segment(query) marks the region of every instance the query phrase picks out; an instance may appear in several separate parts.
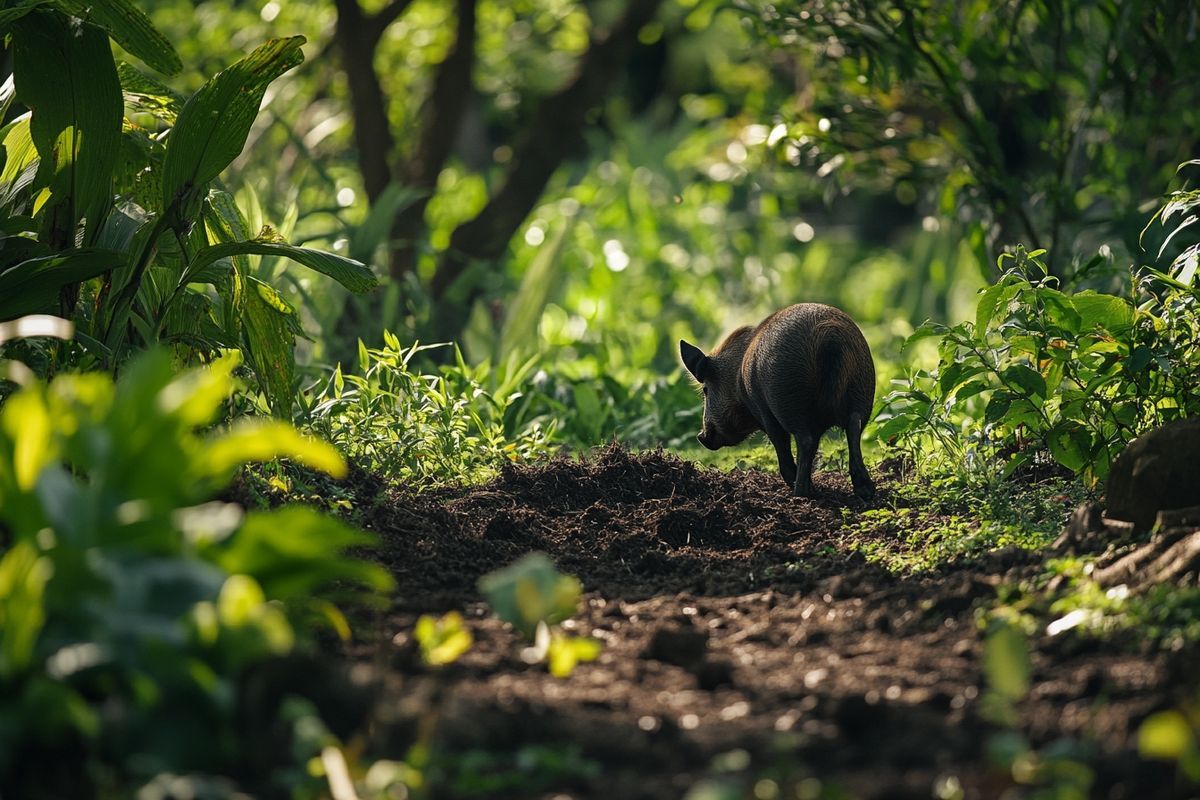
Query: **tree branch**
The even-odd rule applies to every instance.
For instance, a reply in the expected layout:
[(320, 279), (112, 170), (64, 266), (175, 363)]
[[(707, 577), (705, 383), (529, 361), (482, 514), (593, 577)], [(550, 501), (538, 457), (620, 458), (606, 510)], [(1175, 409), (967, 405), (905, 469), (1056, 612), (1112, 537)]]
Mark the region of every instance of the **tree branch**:
[(393, 0), (393, 1), (366, 19), (365, 31), (367, 42), (373, 50), (389, 26), (405, 13), (408, 7), (412, 4), (412, 0)]
[(435, 301), (441, 299), (473, 260), (494, 260), (503, 253), (513, 235), (537, 202), (550, 178), (578, 141), (586, 124), (589, 112), (601, 102), (626, 63), (641, 28), (653, 20), (662, 0), (631, 0), (624, 13), (605, 37), (594, 37), (581, 59), (576, 75), (561, 89), (541, 102), (522, 138), (515, 146), (511, 165), (503, 183), (477, 216), (459, 226), (452, 234), (449, 248), (443, 253), (430, 285), (430, 292)]

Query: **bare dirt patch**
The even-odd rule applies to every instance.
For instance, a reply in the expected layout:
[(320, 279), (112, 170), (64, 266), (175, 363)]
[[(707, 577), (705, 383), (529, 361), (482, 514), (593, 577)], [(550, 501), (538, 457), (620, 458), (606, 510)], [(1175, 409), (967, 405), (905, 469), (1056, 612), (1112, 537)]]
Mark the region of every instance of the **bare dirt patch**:
[[(786, 793), (819, 782), (857, 797), (931, 797), (934, 785), (953, 777), (970, 797), (997, 797), (1012, 785), (1011, 771), (990, 765), (984, 747), (998, 729), (980, 714), (982, 641), (976, 610), (994, 601), (998, 586), (1037, 574), (1042, 555), (1010, 549), (915, 576), (898, 576), (868, 562), (853, 548), (854, 537), (900, 535), (849, 530), (860, 510), (899, 502), (886, 474), (876, 499), (864, 505), (841, 475), (819, 474), (817, 500), (793, 499), (777, 475), (753, 471), (719, 472), (663, 453), (633, 454), (614, 446), (583, 460), (560, 459), (538, 467), (512, 467), (483, 487), (418, 494), (394, 493), (366, 520), (384, 539), (378, 557), (395, 573), (401, 593), (379, 627), (379, 642), (362, 649), (387, 675), (376, 728), (376, 756), (402, 757), (415, 742), (438, 754), (438, 797), (680, 798), (696, 781), (724, 770), (749, 788), (765, 775)], [(1033, 689), (1020, 706), (1021, 727), (1036, 747), (1067, 737), (1083, 744), (1096, 775), (1094, 797), (1186, 797), (1169, 767), (1136, 759), (1136, 727), (1147, 714), (1188, 698), (1192, 655), (1064, 636), (1035, 640)], [(475, 587), (476, 579), (532, 550), (542, 550), (584, 583), (587, 601), (572, 630), (604, 641), (603, 656), (561, 680), (520, 660), (520, 638), (486, 613)], [(456, 663), (439, 671), (423, 667), (408, 636), (419, 613), (464, 609), (476, 645)]]

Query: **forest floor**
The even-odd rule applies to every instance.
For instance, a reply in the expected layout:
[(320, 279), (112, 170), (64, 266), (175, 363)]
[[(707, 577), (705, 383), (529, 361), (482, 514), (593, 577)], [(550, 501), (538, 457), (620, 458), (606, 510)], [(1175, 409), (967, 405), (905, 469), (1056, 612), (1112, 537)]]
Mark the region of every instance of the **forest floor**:
[[(1031, 686), (1007, 726), (994, 721), (983, 672), (985, 616), (1012, 587), (1036, 585), (1046, 573), (1047, 552), (1014, 547), (958, 557), (917, 570), (889, 570), (884, 564), (928, 545), (911, 530), (957, 529), (961, 522), (905, 500), (894, 473), (876, 472), (879, 495), (868, 503), (854, 497), (843, 474), (818, 474), (818, 499), (794, 499), (776, 474), (752, 470), (718, 471), (663, 453), (632, 454), (614, 445), (583, 460), (560, 458), (537, 467), (511, 467), (485, 486), (411, 494), (390, 489), (362, 521), (383, 538), (378, 557), (396, 576), (399, 595), (356, 656), (386, 668), (375, 723), (375, 757), (405, 758), (415, 743), (430, 756), (427, 788), (434, 797), (658, 798), (697, 797), (998, 797), (1021, 782), (1092, 786), (1078, 797), (1184, 797), (1172, 765), (1137, 758), (1137, 726), (1149, 713), (1187, 702), (1195, 651), (1159, 646), (1134, 636), (1101, 637), (1073, 631), (1050, 637), (1043, 623), (1031, 639)], [(584, 584), (584, 603), (568, 629), (603, 641), (603, 654), (561, 679), (521, 659), (521, 637), (489, 613), (476, 587), (478, 578), (537, 549)], [(441, 668), (424, 667), (411, 635), (419, 614), (462, 610), (475, 645), (455, 663)]]

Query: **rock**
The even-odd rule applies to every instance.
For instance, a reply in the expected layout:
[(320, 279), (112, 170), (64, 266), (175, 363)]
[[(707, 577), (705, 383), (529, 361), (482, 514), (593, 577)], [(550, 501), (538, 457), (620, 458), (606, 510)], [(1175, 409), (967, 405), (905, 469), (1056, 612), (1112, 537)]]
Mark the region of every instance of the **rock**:
[(1110, 518), (1132, 522), (1140, 533), (1153, 528), (1158, 511), (1200, 506), (1200, 417), (1171, 422), (1135, 438), (1114, 462), (1109, 473), (1106, 491), (1107, 514)]

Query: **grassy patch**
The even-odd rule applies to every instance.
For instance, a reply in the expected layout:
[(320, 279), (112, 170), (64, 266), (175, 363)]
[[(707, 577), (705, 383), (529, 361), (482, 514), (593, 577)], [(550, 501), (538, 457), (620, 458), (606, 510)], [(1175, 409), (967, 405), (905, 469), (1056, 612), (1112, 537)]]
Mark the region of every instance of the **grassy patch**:
[(1105, 588), (1092, 579), (1094, 558), (1064, 558), (1047, 560), (1045, 571), (1035, 579), (1018, 586), (1009, 586), (1002, 590), (999, 604), (991, 613), (1017, 621), (1027, 633), (1044, 632), (1052, 636), (1066, 635), (1095, 637), (1120, 643), (1127, 631), (1137, 631), (1137, 637), (1128, 641), (1172, 649), (1200, 641), (1200, 588), (1161, 584), (1141, 594), (1132, 593), (1123, 585)]
[(1084, 497), (1084, 490), (1073, 482), (1059, 479), (1027, 484), (1001, 483), (973, 487), (951, 477), (926, 481), (916, 480), (896, 486), (889, 506), (859, 512), (846, 510), (851, 544), (870, 561), (879, 563), (894, 571), (911, 572), (932, 569), (944, 563), (1001, 548), (1040, 549), (1050, 545), (1060, 530), (1066, 515)]

